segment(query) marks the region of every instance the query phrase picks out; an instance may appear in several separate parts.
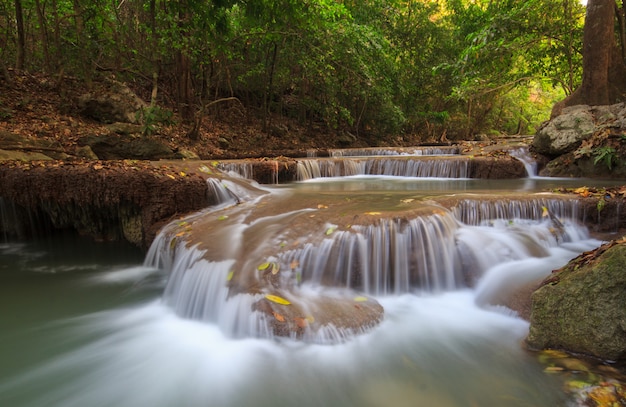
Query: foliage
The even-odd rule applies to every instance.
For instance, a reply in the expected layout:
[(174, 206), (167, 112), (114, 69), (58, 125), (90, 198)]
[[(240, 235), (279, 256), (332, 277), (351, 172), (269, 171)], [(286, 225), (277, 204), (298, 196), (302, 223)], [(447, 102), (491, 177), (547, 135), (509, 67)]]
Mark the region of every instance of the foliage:
[[(349, 133), (383, 142), (392, 135), (419, 133), (423, 138), (447, 135), (468, 136), (481, 132), (530, 132), (544, 118), (555, 95), (569, 94), (580, 82), (582, 22), (584, 11), (578, 0), (471, 0), (347, 0), (340, 2), (329, 0), (128, 0), (120, 2), (65, 0), (50, 2), (27, 0), (0, 0), (0, 58), (13, 64), (18, 53), (16, 3), (24, 7), (25, 69), (80, 77), (89, 82), (103, 72), (113, 74), (150, 94), (153, 74), (158, 74), (159, 104), (193, 113), (208, 101), (236, 96), (250, 112), (258, 112), (269, 128), (277, 115), (297, 119), (300, 123), (327, 128), (331, 134)], [(144, 117), (147, 133), (158, 120), (146, 111)]]
[(594, 166), (601, 162), (605, 164), (610, 171), (617, 159), (617, 156), (615, 148), (608, 146), (601, 146), (593, 149), (594, 161)]

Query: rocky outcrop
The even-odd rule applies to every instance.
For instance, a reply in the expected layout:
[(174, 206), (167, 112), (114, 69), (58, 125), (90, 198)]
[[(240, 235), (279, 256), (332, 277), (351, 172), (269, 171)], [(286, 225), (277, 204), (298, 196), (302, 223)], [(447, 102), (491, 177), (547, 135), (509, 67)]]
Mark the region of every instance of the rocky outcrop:
[(133, 162), (110, 162), (92, 161), (88, 163), (67, 163), (56, 161), (43, 161), (30, 163), (8, 162), (0, 165), (0, 199), (2, 214), (0, 218), (0, 233), (22, 236), (57, 229), (73, 229), (82, 234), (98, 240), (126, 240), (144, 249), (149, 246), (160, 227), (174, 216), (202, 209), (213, 203), (204, 178), (165, 165), (155, 166), (149, 163)]
[(621, 178), (626, 177), (626, 107), (624, 103), (607, 106), (591, 106), (583, 105), (573, 106), (563, 109), (562, 113), (542, 125), (535, 136), (531, 146), (532, 151), (539, 156), (548, 158), (549, 162), (539, 173), (545, 176), (609, 178)]
[(527, 341), (530, 347), (539, 349), (554, 348), (592, 356), (606, 360), (619, 361), (626, 360), (626, 272), (626, 240), (622, 239), (603, 246), (595, 251), (583, 254), (545, 280), (540, 288), (533, 293), (532, 300), (531, 324)]

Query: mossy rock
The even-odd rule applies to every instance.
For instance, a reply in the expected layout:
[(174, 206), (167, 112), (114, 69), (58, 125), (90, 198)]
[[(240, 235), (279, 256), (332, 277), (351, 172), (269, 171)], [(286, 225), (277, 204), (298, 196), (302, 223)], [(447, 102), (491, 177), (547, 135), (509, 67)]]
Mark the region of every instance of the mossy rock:
[(540, 288), (533, 293), (530, 331), (527, 340), (530, 347), (539, 349), (554, 348), (597, 357), (605, 360), (622, 361), (626, 360), (626, 243), (609, 245), (598, 250), (599, 255), (587, 253), (580, 256), (546, 280)]

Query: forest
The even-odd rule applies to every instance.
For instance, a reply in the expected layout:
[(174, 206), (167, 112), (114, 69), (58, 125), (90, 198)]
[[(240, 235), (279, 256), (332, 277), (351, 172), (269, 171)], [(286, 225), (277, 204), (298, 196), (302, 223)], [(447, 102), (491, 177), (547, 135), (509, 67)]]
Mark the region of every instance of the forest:
[[(548, 118), (553, 105), (573, 93), (583, 78), (583, 31), (586, 6), (576, 0), (179, 0), (0, 0), (0, 78), (9, 81), (13, 71), (41, 72), (56, 78), (61, 89), (65, 77), (77, 78), (88, 86), (108, 76), (125, 83), (151, 103), (149, 115), (154, 120), (168, 120), (173, 114), (190, 124), (235, 104), (244, 106), (268, 127), (277, 117), (292, 119), (305, 126), (318, 126), (329, 134), (368, 138), (372, 142), (401, 134), (418, 134), (421, 140), (466, 139), (481, 134), (532, 134), (540, 123)], [(616, 3), (616, 27), (623, 19), (623, 4)]]

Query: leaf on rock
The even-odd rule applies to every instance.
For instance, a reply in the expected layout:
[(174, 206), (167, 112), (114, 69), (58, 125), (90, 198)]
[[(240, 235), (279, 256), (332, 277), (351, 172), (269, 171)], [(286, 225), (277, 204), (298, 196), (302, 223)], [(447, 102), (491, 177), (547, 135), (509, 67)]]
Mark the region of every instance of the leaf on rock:
[(325, 233), (326, 235), (330, 235), (336, 230), (337, 226), (332, 226), (328, 228), (327, 229)]
[(365, 212), (366, 215), (379, 215), (383, 214), (380, 212), (373, 211), (369, 212)]
[(274, 314), (275, 319), (279, 321), (280, 322), (285, 322), (285, 317), (282, 315), (276, 312), (272, 312), (273, 316)]
[(270, 264), (270, 262), (265, 262), (257, 266), (257, 270), (262, 271), (263, 271), (269, 268)]
[(367, 302), (368, 300), (368, 298), (363, 296), (357, 296), (356, 298), (355, 296), (353, 300), (356, 302)]
[(265, 295), (265, 297), (268, 300), (278, 304), (285, 305), (290, 305), (291, 303), (287, 300), (279, 296), (274, 295), (270, 294)]
[(231, 272), (230, 270), (227, 276), (227, 281), (231, 281), (234, 275), (234, 271), (231, 270)]
[(302, 328), (306, 328), (308, 324), (308, 321), (304, 318), (300, 317), (296, 317), (295, 316), (294, 321), (298, 327)]
[(228, 216), (226, 215), (222, 215), (218, 217), (218, 220), (222, 221), (223, 220), (228, 219)]
[(273, 262), (271, 263), (272, 267), (271, 273), (274, 275), (278, 274), (280, 267), (278, 263)]

